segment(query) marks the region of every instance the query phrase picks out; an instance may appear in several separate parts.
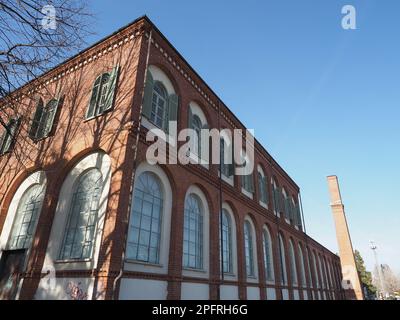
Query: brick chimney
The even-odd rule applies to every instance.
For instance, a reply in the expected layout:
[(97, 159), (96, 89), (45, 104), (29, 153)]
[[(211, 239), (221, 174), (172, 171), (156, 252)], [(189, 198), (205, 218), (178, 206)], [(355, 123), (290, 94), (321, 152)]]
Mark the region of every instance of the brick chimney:
[(328, 176), (327, 178), (331, 201), (331, 207), (335, 223), (337, 240), (338, 242), (340, 259), (343, 278), (342, 286), (345, 291), (346, 299), (357, 300), (363, 300), (363, 293), (361, 288), (361, 284), (357, 270), (354, 256), (354, 252), (346, 219), (344, 208), (341, 197), (338, 180), (337, 176)]

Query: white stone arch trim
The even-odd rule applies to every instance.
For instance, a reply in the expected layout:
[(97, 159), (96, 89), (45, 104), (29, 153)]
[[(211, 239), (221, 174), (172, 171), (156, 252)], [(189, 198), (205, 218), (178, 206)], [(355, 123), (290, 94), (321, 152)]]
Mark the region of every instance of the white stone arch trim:
[[(2, 253), (6, 248), (16, 216), (17, 211), (22, 197), (28, 189), (35, 185), (41, 185), (43, 188), (43, 197), (46, 191), (47, 182), (46, 175), (44, 171), (36, 171), (28, 176), (19, 186), (16, 191), (11, 201), (3, 227), (0, 237), (0, 259), (2, 254)], [(39, 215), (36, 222), (39, 220), (42, 208), (43, 203), (43, 199), (42, 200), (41, 206), (39, 209)], [(28, 249), (27, 255), (29, 255), (29, 251)], [(36, 231), (36, 225), (35, 228)]]
[(167, 91), (168, 95), (175, 94), (176, 94), (176, 92), (173, 85), (171, 81), (164, 71), (158, 67), (154, 65), (149, 65), (148, 68), (152, 76), (154, 81), (158, 81), (161, 82)]
[[(111, 158), (104, 152), (98, 151), (90, 154), (84, 157), (73, 167), (65, 178), (59, 194), (57, 206), (55, 213), (43, 268), (43, 273), (52, 268), (56, 270), (83, 270), (96, 268), (100, 249), (103, 231), (110, 186), (111, 174)], [(59, 256), (63, 241), (67, 223), (70, 212), (70, 208), (74, 191), (80, 177), (90, 169), (97, 169), (101, 172), (103, 185), (100, 196), (95, 235), (92, 253), (92, 258), (78, 261), (60, 261)]]
[[(254, 277), (250, 277), (246, 275), (246, 278), (248, 282), (258, 282), (259, 275), (258, 264), (257, 240), (257, 235), (255, 226), (253, 222), (253, 219), (248, 215), (245, 216), (244, 223), (244, 225), (247, 220), (248, 221), (251, 227), (253, 252), (252, 253), (253, 257), (254, 269)], [(245, 260), (244, 258), (244, 263), (246, 263)]]
[[(272, 274), (272, 280), (270, 280), (266, 279), (266, 283), (273, 284), (275, 284), (275, 272), (274, 263), (273, 244), (273, 238), (271, 237), (271, 233), (269, 228), (268, 225), (264, 224), (263, 227), (263, 236), (264, 238), (264, 233), (266, 233), (270, 244), (269, 249), (269, 255), (271, 260)], [(267, 278), (266, 274), (265, 277)], [(267, 267), (265, 266), (264, 266), (265, 268)]]
[(206, 117), (203, 111), (201, 106), (197, 103), (195, 101), (191, 101), (189, 104), (189, 107), (193, 116), (198, 116), (203, 126), (207, 124), (208, 124), (207, 118)]
[[(208, 202), (206, 197), (202, 190), (196, 185), (191, 185), (187, 190), (185, 196), (184, 206), (185, 206), (186, 198), (191, 194), (196, 195), (200, 200), (202, 208), (203, 220), (203, 270), (197, 270), (185, 268), (182, 269), (182, 275), (187, 276), (205, 278), (209, 278), (209, 270), (210, 260), (209, 256), (210, 244), (210, 214)], [(185, 207), (183, 213), (184, 216)]]
[[(156, 165), (150, 165), (147, 161), (143, 161), (136, 169), (133, 192), (134, 192), (139, 176), (147, 171), (155, 175), (159, 180), (163, 198), (163, 205), (161, 221), (161, 233), (159, 259), (159, 264), (155, 264), (130, 260), (125, 261), (124, 269), (130, 271), (146, 272), (151, 273), (167, 274), (168, 272), (169, 253), (170, 243), (171, 219), (171, 214), (173, 197), (171, 185), (168, 176), (160, 166)], [(131, 214), (130, 212), (129, 225), (131, 222)], [(132, 195), (132, 201), (135, 199)], [(131, 203), (131, 209), (133, 206)]]
[(233, 270), (232, 274), (224, 274), (224, 278), (231, 280), (237, 280), (238, 276), (238, 258), (237, 233), (237, 229), (235, 215), (234, 217), (233, 211), (228, 203), (224, 202), (222, 205), (222, 209), (225, 209), (228, 214), (229, 214), (231, 225), (232, 239), (231, 237), (232, 245), (232, 266)]

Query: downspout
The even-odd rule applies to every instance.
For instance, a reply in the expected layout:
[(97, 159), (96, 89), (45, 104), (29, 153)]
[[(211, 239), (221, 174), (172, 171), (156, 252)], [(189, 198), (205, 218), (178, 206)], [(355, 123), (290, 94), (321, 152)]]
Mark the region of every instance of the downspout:
[(143, 84), (143, 88), (141, 94), (141, 102), (139, 110), (139, 116), (138, 123), (136, 131), (136, 138), (134, 147), (133, 170), (131, 179), (129, 196), (128, 200), (128, 204), (127, 217), (125, 217), (126, 224), (125, 228), (125, 232), (123, 234), (123, 239), (122, 246), (123, 246), (121, 267), (118, 276), (114, 279), (113, 286), (113, 300), (115, 300), (117, 296), (116, 292), (117, 284), (120, 280), (123, 274), (125, 258), (126, 247), (127, 237), (129, 229), (129, 223), (133, 192), (136, 170), (137, 153), (140, 136), (141, 125), (142, 119), (142, 115), (145, 86), (147, 81), (147, 72), (149, 61), (150, 52), (152, 40), (152, 30), (151, 28), (148, 40), (148, 45), (145, 66), (145, 74)]

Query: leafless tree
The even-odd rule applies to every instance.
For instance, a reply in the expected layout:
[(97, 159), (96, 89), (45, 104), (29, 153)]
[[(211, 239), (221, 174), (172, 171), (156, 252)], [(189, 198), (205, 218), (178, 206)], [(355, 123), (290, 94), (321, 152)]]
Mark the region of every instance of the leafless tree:
[(4, 127), (8, 116), (3, 105), (8, 103), (7, 99), (14, 90), (34, 79), (81, 49), (89, 32), (89, 26), (92, 16), (89, 12), (87, 0), (0, 0), (0, 122)]

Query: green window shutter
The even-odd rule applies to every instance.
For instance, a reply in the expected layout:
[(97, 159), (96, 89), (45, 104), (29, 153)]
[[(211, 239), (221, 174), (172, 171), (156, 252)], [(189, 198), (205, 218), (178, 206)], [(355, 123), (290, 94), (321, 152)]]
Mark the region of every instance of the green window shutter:
[(193, 129), (193, 116), (192, 111), (189, 105), (188, 110), (188, 124), (187, 124), (189, 129)]
[(230, 144), (230, 149), (232, 152), (232, 157), (231, 162), (228, 166), (229, 176), (234, 176), (235, 172), (235, 166), (234, 149), (234, 144), (232, 141)]
[(43, 102), (42, 98), (39, 98), (36, 104), (36, 110), (33, 118), (31, 123), (31, 127), (29, 132), (29, 136), (33, 139), (36, 139), (37, 137), (37, 133), (41, 118), (42, 118), (43, 111), (44, 105), (43, 107)]
[(269, 200), (268, 185), (268, 180), (266, 176), (263, 177), (264, 190), (265, 196), (265, 200), (266, 204), (269, 204)]
[(169, 121), (177, 121), (178, 108), (179, 104), (179, 97), (175, 94), (171, 94), (168, 99), (168, 105)]
[(248, 176), (249, 188), (249, 192), (253, 193), (255, 192), (254, 183), (253, 174), (251, 174)]
[(154, 81), (150, 71), (147, 71), (146, 81), (144, 91), (143, 103), (143, 107), (142, 114), (148, 119), (150, 119), (151, 115), (152, 107), (152, 101), (153, 93)]
[(46, 120), (45, 128), (44, 132), (44, 136), (47, 136), (52, 132), (55, 116), (57, 114), (58, 108), (60, 104), (60, 99), (53, 99), (47, 104), (46, 109), (48, 110), (44, 111), (47, 113)]
[(7, 126), (9, 128), (7, 129), (3, 140), (3, 144), (1, 149), (1, 153), (5, 153), (11, 150), (13, 144), (17, 129), (18, 129), (20, 123), (20, 119), (14, 120), (16, 119), (12, 119)]
[(99, 94), (101, 83), (101, 76), (99, 76), (95, 81), (94, 86), (93, 84), (92, 92), (89, 104), (86, 115), (86, 119), (93, 117), (95, 115), (96, 105), (98, 104)]
[(103, 112), (109, 110), (113, 107), (113, 105), (115, 94), (117, 88), (117, 84), (120, 66), (115, 66), (117, 67), (114, 67), (110, 75), (107, 93), (106, 100)]

